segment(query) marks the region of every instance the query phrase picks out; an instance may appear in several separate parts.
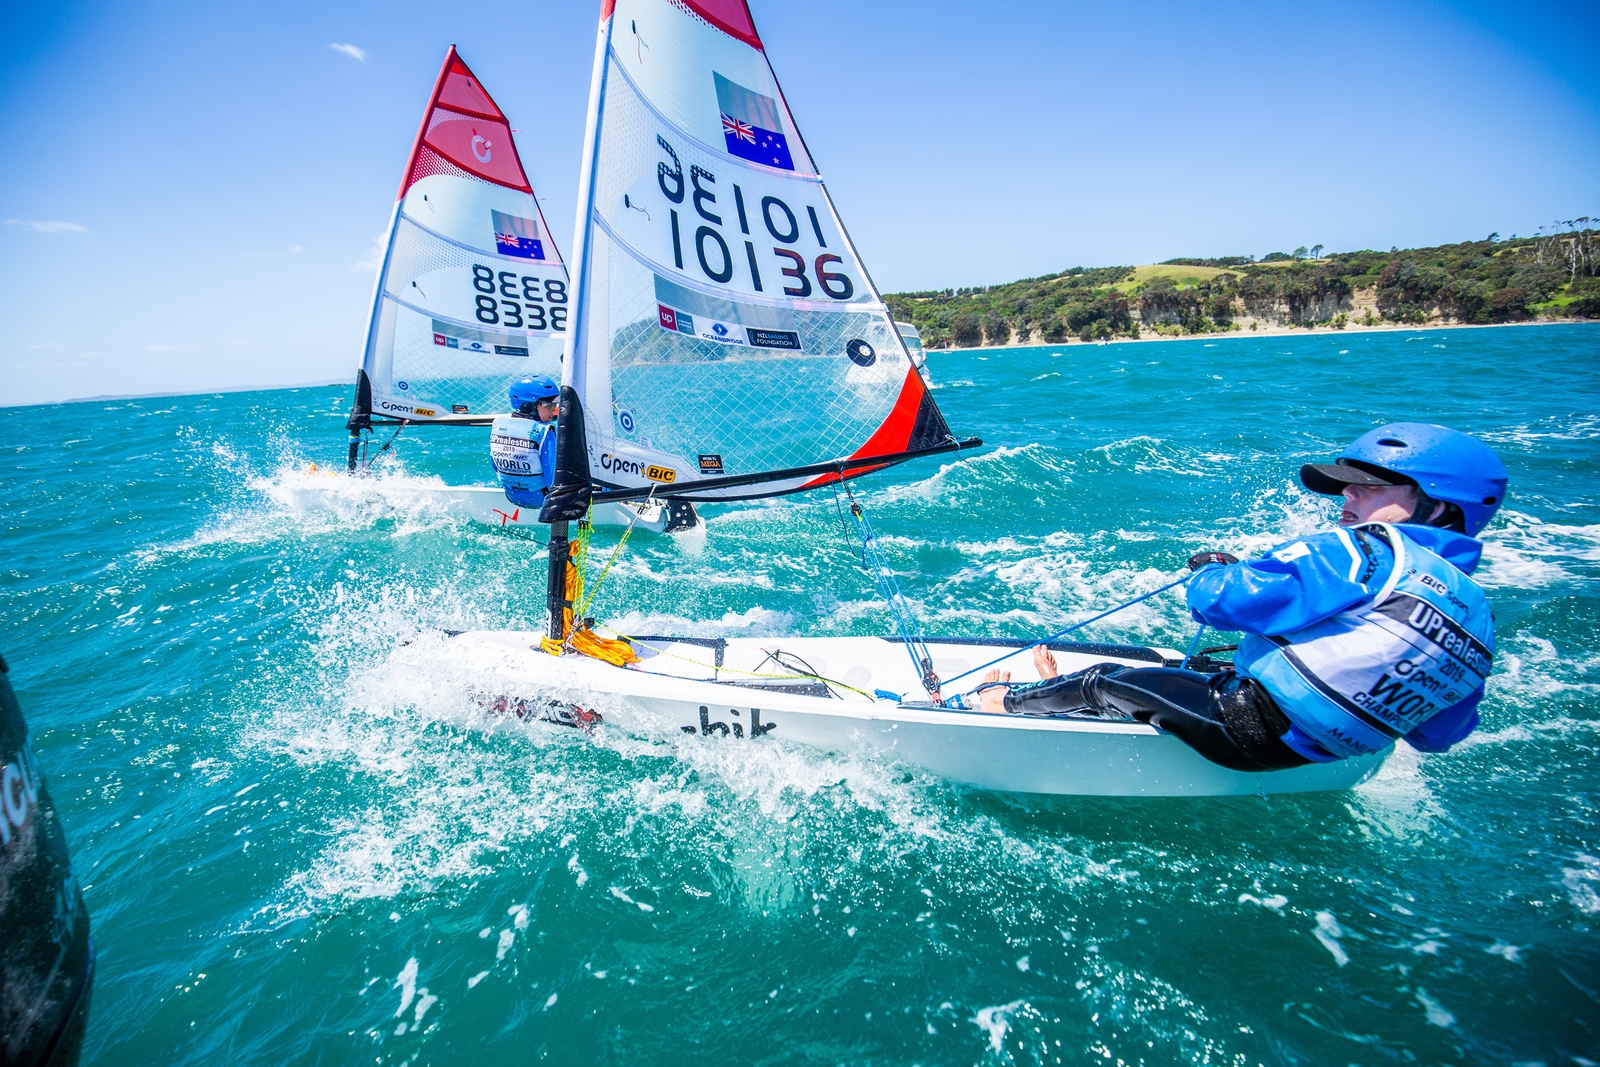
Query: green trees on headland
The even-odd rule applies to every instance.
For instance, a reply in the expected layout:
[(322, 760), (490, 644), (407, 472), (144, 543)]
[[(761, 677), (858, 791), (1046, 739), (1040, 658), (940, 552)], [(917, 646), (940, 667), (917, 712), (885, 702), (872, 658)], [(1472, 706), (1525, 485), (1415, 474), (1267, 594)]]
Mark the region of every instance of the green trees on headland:
[(1559, 317), (1600, 318), (1600, 222), (1584, 218), (1561, 223), (1531, 238), (1500, 240), (1497, 233), (1482, 241), (1418, 249), (1325, 254), (1321, 244), (1261, 257), (1181, 258), (1146, 267), (1073, 268), (1061, 273), (994, 286), (886, 295), (895, 318), (915, 322), (928, 348), (1135, 337), (1146, 331), (1174, 335), (1285, 326), (1341, 328), (1349, 323), (1495, 323)]

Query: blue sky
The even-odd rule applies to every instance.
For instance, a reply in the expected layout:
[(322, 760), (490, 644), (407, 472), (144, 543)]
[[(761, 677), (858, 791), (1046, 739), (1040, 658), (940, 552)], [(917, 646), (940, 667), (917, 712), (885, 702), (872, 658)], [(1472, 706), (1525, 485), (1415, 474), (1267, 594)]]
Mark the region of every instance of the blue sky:
[[(1150, 262), (1181, 255), (1258, 254), (1320, 243), (1332, 250), (1425, 244), (1533, 230), (1556, 219), (1600, 212), (1600, 66), (1592, 58), (1600, 11), (1594, 4), (985, 3), (750, 0), (798, 121), (874, 278), (885, 291), (1001, 282), (1076, 266)], [(282, 0), (273, 4), (67, 0), (6, 8), (0, 115), (0, 405), (102, 394), (285, 384), (353, 377), (373, 282), (373, 256), (445, 46), (454, 42), (512, 119), (526, 166), (562, 247), (568, 250), (597, 2), (349, 3)]]

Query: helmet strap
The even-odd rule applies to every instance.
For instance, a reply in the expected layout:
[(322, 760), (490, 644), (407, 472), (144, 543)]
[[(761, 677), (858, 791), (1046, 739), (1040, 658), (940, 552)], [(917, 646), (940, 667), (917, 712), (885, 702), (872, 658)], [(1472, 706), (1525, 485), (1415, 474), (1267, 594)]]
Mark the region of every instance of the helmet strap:
[(1464, 515), (1458, 505), (1433, 499), (1417, 486), (1417, 504), (1411, 520), (1414, 524), (1438, 527), (1464, 533)]

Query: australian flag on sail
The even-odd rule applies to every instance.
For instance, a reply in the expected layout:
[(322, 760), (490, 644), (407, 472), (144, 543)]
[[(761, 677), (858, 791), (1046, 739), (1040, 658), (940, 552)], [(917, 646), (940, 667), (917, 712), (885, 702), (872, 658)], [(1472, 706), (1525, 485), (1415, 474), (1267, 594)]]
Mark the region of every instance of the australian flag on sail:
[(491, 210), (497, 252), (503, 255), (541, 261), (546, 258), (542, 242), (539, 238), (538, 221)]
[(789, 146), (783, 133), (776, 100), (726, 79), (719, 73), (713, 72), (726, 147), (730, 154), (755, 162), (792, 171), (794, 166)]

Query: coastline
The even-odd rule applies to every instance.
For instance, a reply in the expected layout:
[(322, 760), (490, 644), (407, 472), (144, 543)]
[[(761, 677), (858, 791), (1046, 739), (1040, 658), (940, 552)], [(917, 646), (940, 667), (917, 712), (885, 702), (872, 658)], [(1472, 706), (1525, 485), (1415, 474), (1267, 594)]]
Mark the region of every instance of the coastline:
[(1120, 336), (1101, 341), (1084, 341), (1075, 337), (1057, 342), (1033, 341), (962, 348), (926, 348), (927, 353), (956, 353), (1004, 351), (1010, 349), (1026, 349), (1068, 347), (1092, 347), (1134, 343), (1212, 341), (1227, 339), (1293, 336), (1315, 336), (1319, 337), (1397, 331), (1422, 332), (1437, 330), (1492, 329), (1582, 325), (1597, 323), (1592, 319), (1542, 319), (1509, 323), (1431, 323), (1421, 324), (1379, 323), (1368, 326), (1352, 323), (1343, 328), (1272, 326), (1249, 330), (1234, 330), (1187, 334), (1175, 337), (1150, 334), (1136, 338)]

